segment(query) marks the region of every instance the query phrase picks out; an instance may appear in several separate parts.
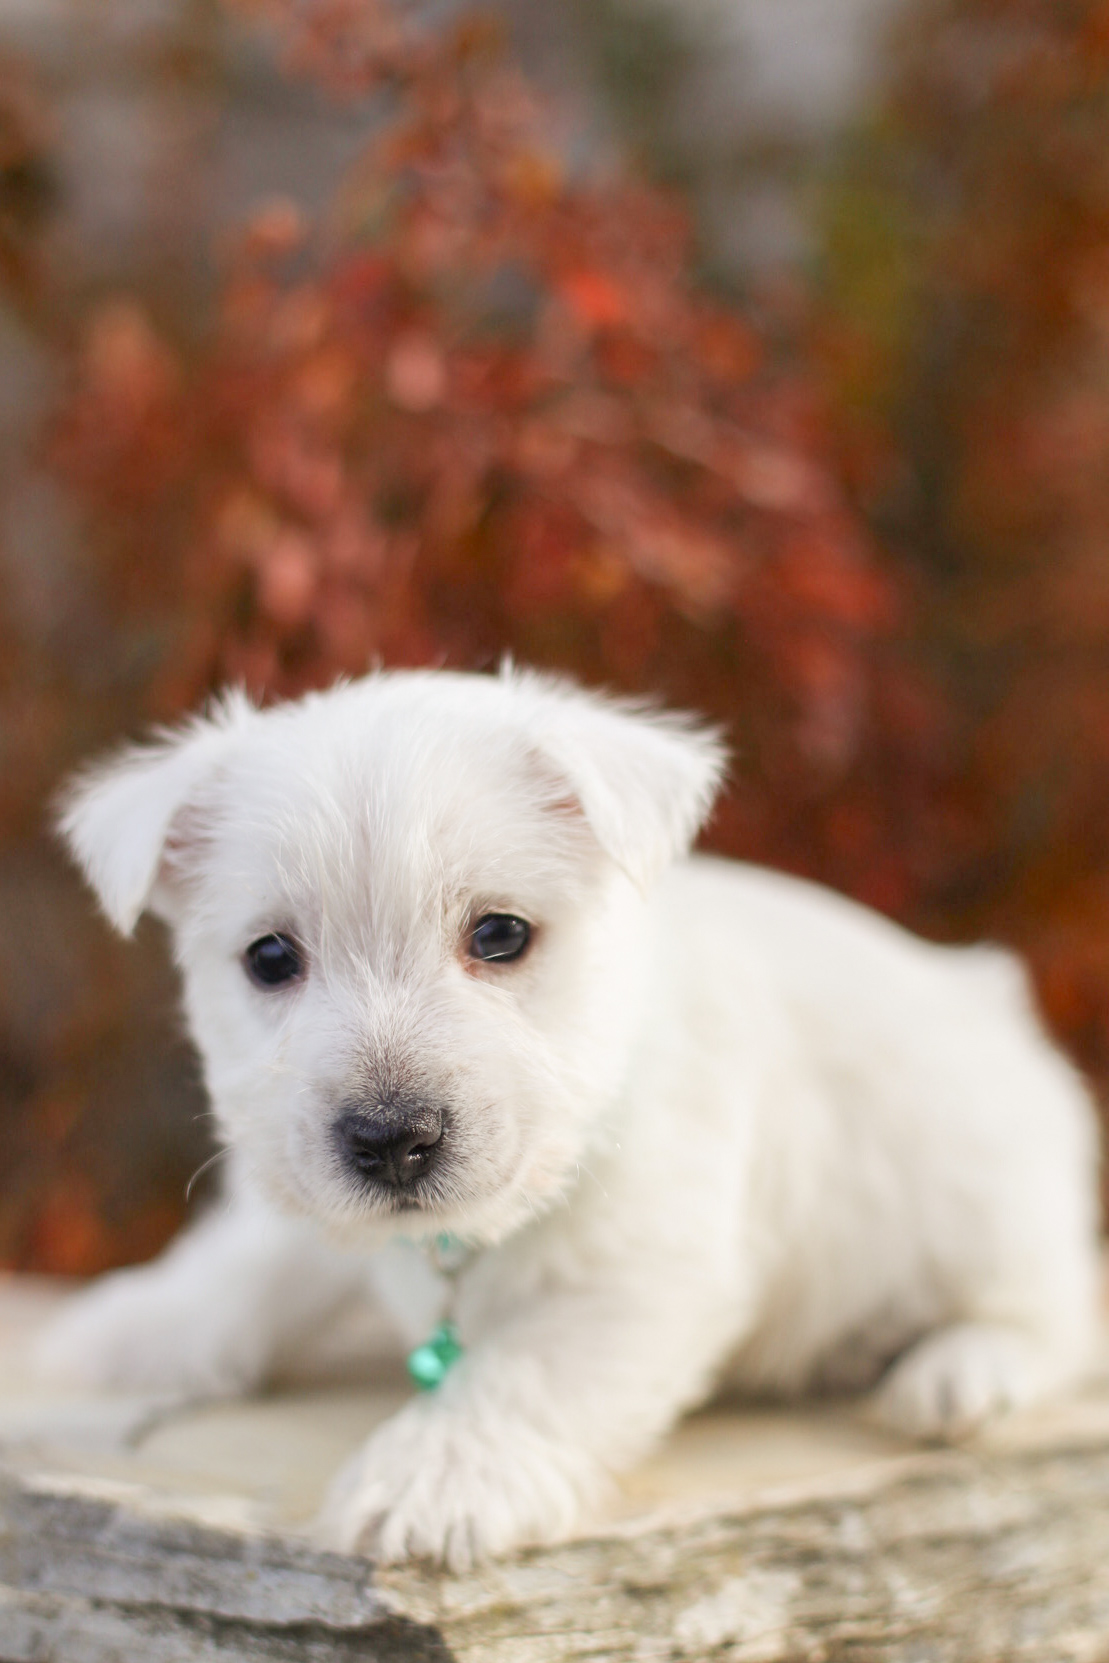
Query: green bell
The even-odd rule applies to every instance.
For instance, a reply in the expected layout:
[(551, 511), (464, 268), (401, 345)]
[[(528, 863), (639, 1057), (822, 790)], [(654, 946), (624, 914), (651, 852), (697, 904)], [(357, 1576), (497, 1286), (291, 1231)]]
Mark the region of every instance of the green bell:
[(446, 1374), (462, 1354), (463, 1348), (453, 1323), (446, 1321), (439, 1325), (428, 1340), (410, 1352), (407, 1359), (407, 1367), (410, 1377), (420, 1390), (432, 1390), (439, 1386)]

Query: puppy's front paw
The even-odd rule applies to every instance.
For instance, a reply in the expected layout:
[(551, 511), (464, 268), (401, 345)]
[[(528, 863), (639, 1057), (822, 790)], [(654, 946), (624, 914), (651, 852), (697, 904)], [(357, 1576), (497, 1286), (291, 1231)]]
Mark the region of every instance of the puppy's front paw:
[(582, 1451), (554, 1442), (524, 1422), (503, 1420), (429, 1398), (414, 1401), (378, 1430), (333, 1484), (316, 1528), (322, 1542), (341, 1551), (363, 1553), (383, 1563), (424, 1555), (458, 1570), (526, 1543), (557, 1540), (570, 1532), (584, 1503), (602, 1487), (601, 1474)]
[(222, 1294), (158, 1265), (110, 1274), (73, 1300), (39, 1337), (31, 1358), (39, 1375), (49, 1380), (82, 1388), (180, 1394), (197, 1397), (237, 1395), (257, 1384), (263, 1370), (264, 1354), (257, 1335), (225, 1288)]
[(1047, 1384), (1042, 1350), (1029, 1335), (1000, 1326), (968, 1323), (943, 1329), (925, 1336), (891, 1367), (875, 1395), (875, 1409), (884, 1423), (913, 1437), (946, 1440), (965, 1436), (990, 1419), (1035, 1400)]

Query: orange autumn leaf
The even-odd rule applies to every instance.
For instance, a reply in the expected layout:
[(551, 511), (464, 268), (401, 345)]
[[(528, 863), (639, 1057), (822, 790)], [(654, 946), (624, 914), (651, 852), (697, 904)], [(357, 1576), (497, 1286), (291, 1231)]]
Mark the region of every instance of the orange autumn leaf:
[(627, 295), (613, 278), (598, 270), (580, 269), (562, 274), (557, 281), (557, 291), (574, 316), (588, 328), (616, 327), (627, 322), (631, 314)]

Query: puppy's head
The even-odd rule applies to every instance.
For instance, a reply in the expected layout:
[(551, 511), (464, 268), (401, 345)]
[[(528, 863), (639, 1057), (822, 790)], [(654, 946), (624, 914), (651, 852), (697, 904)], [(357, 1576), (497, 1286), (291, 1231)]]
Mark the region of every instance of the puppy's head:
[(431, 672), (383, 674), (262, 712), (238, 695), (157, 743), (129, 751), (76, 780), (63, 805), (62, 828), (111, 921), (127, 932), (147, 907), (171, 924), (190, 1018), (223, 1134), (277, 1204), (312, 1215), (352, 1240), (444, 1230), (492, 1242), (551, 1201), (574, 1175), (595, 1125), (620, 1092), (642, 1011), (646, 893), (667, 863), (687, 848), (711, 804), (723, 762), (716, 737), (678, 718), (629, 709), (533, 674), (509, 672), (496, 679)]

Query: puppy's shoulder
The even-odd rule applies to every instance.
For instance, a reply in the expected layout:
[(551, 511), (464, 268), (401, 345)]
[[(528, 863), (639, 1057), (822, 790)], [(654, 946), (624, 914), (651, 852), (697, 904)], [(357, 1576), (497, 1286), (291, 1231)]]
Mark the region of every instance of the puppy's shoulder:
[[(803, 990), (837, 1004), (853, 990), (868, 986), (905, 995), (927, 986), (1003, 979), (994, 962), (1002, 953), (975, 952), (972, 978), (964, 967), (973, 955), (928, 943), (873, 910), (822, 885), (772, 869), (699, 854), (672, 869), (659, 902), (670, 928), (693, 932), (705, 942), (724, 937), (742, 946), (743, 953), (783, 994)], [(989, 958), (988, 971), (978, 965)]]
[(740, 983), (766, 988), (766, 938), (773, 935), (776, 886), (784, 881), (774, 872), (716, 856), (697, 854), (672, 865), (660, 882), (653, 901), (657, 941), (670, 974), (694, 977), (703, 990), (710, 984), (728, 983), (734, 991)]

